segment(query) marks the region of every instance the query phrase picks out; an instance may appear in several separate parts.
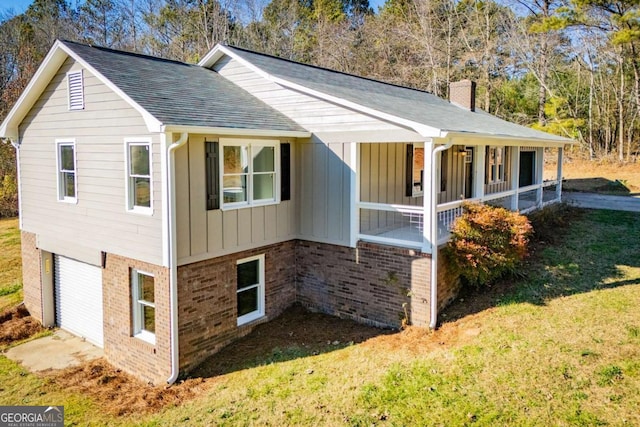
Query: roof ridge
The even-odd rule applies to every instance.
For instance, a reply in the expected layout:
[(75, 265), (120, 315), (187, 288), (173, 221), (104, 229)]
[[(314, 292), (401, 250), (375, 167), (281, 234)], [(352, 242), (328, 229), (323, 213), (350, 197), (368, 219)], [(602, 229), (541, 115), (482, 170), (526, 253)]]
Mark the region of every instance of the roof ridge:
[(236, 46), (227, 44), (223, 44), (226, 48), (236, 49), (245, 52), (294, 64), (342, 75), (381, 84), (406, 90), (414, 91), (431, 95), (441, 98), (429, 91), (417, 88), (405, 86), (399, 84), (391, 83), (375, 79), (333, 69), (284, 58), (278, 56), (243, 48)]
[(84, 43), (82, 43), (75, 41), (63, 39), (59, 39), (60, 42), (64, 44), (69, 44), (83, 47), (92, 48), (102, 51), (107, 52), (132, 56), (144, 59), (147, 59), (161, 61), (178, 64), (190, 66), (195, 66), (195, 64), (185, 62), (152, 55), (110, 48), (102, 46)]

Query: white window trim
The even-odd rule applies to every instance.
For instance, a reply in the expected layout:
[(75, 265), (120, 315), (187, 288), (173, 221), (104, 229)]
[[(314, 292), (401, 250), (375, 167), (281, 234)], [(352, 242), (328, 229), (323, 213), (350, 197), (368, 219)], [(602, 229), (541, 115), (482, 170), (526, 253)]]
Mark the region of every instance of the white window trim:
[(140, 270), (131, 268), (131, 274), (130, 283), (132, 294), (133, 327), (133, 336), (149, 343), (155, 345), (155, 334), (142, 329), (143, 322), (142, 321), (142, 312), (141, 307), (144, 305), (152, 307), (156, 309), (155, 303), (142, 302), (141, 298), (139, 294), (138, 274), (145, 275), (154, 278), (154, 294), (155, 292), (155, 277), (153, 274)]
[[(151, 138), (125, 138), (124, 150), (125, 158), (125, 205), (127, 212), (148, 215), (153, 215), (154, 200), (153, 193), (153, 146)], [(136, 206), (134, 205), (129, 172), (131, 163), (130, 158), (130, 152), (129, 147), (132, 145), (149, 145), (149, 155), (150, 203), (150, 207)]]
[[(69, 71), (66, 75), (67, 79), (68, 109), (71, 111), (77, 111), (85, 109), (84, 86), (84, 80), (83, 69), (75, 71)], [(74, 75), (79, 75), (81, 84), (81, 99), (82, 103), (81, 106), (71, 106), (71, 89), (70, 80)]]
[[(424, 142), (417, 142), (413, 143), (412, 162), (412, 174), (411, 172), (412, 180), (411, 186), (412, 190), (412, 197), (420, 197), (424, 195), (424, 189), (426, 185), (427, 181), (424, 176), (424, 159), (426, 155), (424, 152)], [(423, 148), (423, 157), (422, 180), (422, 191), (416, 189), (413, 180), (414, 175), (415, 175), (413, 167), (415, 166), (415, 158), (416, 158), (415, 154), (416, 148)]]
[[(257, 260), (259, 261), (259, 283), (242, 289), (245, 290), (255, 287), (258, 289), (258, 310), (244, 315), (237, 318), (237, 326), (243, 325), (264, 317), (265, 313), (265, 254), (258, 255), (238, 260), (236, 266)], [(238, 293), (237, 284), (236, 282), (236, 294)]]
[[(497, 184), (505, 182), (506, 152), (506, 147), (500, 146), (489, 146), (488, 161), (488, 169), (486, 172), (488, 175), (488, 184)], [(492, 163), (491, 154), (491, 150), (502, 149), (501, 163)], [(494, 180), (491, 179), (491, 172), (494, 165), (496, 169), (496, 175)], [(502, 167), (500, 170), (500, 165)]]
[[(77, 204), (78, 183), (77, 162), (76, 139), (55, 139), (56, 161), (57, 191), (57, 200), (66, 203)], [(74, 178), (75, 182), (74, 189), (74, 197), (64, 196), (62, 176), (60, 150), (60, 146), (70, 145), (73, 146), (74, 159)]]
[[(220, 210), (230, 210), (251, 207), (263, 206), (279, 204), (281, 196), (280, 191), (281, 187), (280, 182), (281, 178), (280, 163), (280, 141), (276, 140), (256, 140), (220, 139), (219, 144), (219, 172), (220, 176), (219, 183), (220, 205)], [(226, 203), (224, 201), (224, 148), (231, 146), (249, 146), (249, 166), (250, 170), (247, 174), (247, 201)], [(267, 200), (253, 201), (253, 160), (251, 147), (274, 147), (274, 200)]]

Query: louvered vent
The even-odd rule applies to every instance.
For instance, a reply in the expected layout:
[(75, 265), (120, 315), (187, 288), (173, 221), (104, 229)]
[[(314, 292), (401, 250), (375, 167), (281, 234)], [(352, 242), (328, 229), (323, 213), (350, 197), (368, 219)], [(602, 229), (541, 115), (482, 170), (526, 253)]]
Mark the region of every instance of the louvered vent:
[(83, 74), (81, 69), (80, 71), (67, 74), (68, 80), (69, 104), (69, 110), (80, 110), (84, 109), (84, 102), (83, 79)]

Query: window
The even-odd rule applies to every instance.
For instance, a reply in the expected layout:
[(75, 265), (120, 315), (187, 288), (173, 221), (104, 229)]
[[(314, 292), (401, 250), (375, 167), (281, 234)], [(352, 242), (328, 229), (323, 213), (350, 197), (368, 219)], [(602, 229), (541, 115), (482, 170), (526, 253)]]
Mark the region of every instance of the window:
[(74, 141), (57, 141), (57, 163), (58, 177), (57, 181), (58, 185), (58, 200), (73, 203), (77, 202), (76, 168), (75, 143)]
[(69, 110), (84, 110), (84, 99), (83, 76), (83, 70), (74, 72), (70, 72), (67, 74), (68, 92), (68, 102)]
[(152, 195), (151, 168), (151, 143), (147, 141), (129, 141), (126, 143), (127, 167), (127, 207), (130, 211), (145, 213), (152, 213), (152, 207), (151, 203)]
[(222, 152), (220, 169), (222, 170), (222, 207), (237, 207), (270, 204), (278, 201), (277, 184), (277, 171), (278, 147), (277, 142), (261, 141), (259, 142), (229, 142), (222, 145)]
[[(224, 195), (223, 202), (228, 207), (237, 207), (272, 203), (291, 199), (291, 144), (274, 142), (267, 145), (226, 145), (223, 149), (225, 156), (220, 162), (220, 143), (213, 141), (205, 141), (206, 205), (207, 210), (220, 209), (221, 178), (225, 185), (222, 190)], [(254, 174), (250, 174), (248, 158), (249, 152), (254, 156), (251, 166)], [(275, 172), (277, 167), (276, 156), (279, 148), (279, 156), (280, 176)], [(279, 196), (275, 191), (278, 179), (280, 183), (280, 191)], [(225, 172), (225, 177), (221, 177), (220, 171), (222, 167)], [(243, 166), (243, 155), (246, 159)]]
[(133, 301), (133, 335), (150, 343), (155, 344), (155, 294), (154, 276), (132, 268), (131, 273), (131, 281)]
[(499, 183), (504, 182), (505, 148), (501, 147), (488, 147), (488, 184)]
[(406, 197), (415, 197), (423, 195), (424, 171), (424, 143), (408, 144), (407, 147), (406, 178)]
[(264, 316), (264, 255), (261, 255), (244, 259), (237, 261), (237, 322), (238, 326), (252, 321)]

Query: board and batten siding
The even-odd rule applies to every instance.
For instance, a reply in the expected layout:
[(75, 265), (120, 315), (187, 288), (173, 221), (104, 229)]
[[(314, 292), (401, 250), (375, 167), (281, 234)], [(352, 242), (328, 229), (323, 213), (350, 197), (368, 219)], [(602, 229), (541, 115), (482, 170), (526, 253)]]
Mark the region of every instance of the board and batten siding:
[(300, 214), (299, 235), (301, 239), (346, 246), (350, 245), (351, 196), (351, 178), (352, 172), (349, 166), (351, 162), (351, 143), (326, 143), (312, 138), (310, 142), (297, 143), (295, 159), (298, 166), (295, 177), (298, 183), (296, 190), (296, 196)]
[[(80, 64), (68, 57), (20, 126), (20, 157), (21, 213), (23, 230), (37, 234), (39, 248), (95, 264), (99, 263), (101, 251), (162, 265), (162, 244), (160, 139), (158, 135), (150, 135), (140, 114), (88, 71), (83, 70), (85, 110), (68, 110), (66, 72), (82, 69)], [(131, 214), (126, 209), (125, 138), (143, 138), (152, 142), (152, 163), (153, 215)], [(56, 148), (56, 139), (75, 139), (77, 203), (58, 202)]]
[(446, 181), (444, 187), (444, 191), (440, 191), (443, 187), (439, 181), (438, 203), (441, 204), (463, 199), (465, 188), (465, 152), (464, 154), (465, 146), (455, 145), (445, 151), (447, 152), (445, 157), (446, 165), (443, 165), (441, 151), (441, 159), (438, 165), (438, 181), (442, 176), (441, 172), (444, 166), (447, 175), (443, 177)]
[[(297, 219), (295, 202), (296, 180), (292, 179), (291, 187), (292, 199), (271, 205), (222, 210), (224, 209), (206, 210), (205, 141), (216, 141), (220, 138), (215, 135), (203, 135), (191, 134), (187, 143), (175, 151), (177, 245), (178, 261), (180, 265), (293, 239), (297, 232)], [(295, 165), (292, 161), (291, 177), (295, 176)], [(292, 152), (296, 151), (296, 144), (292, 144)], [(294, 142), (282, 138), (280, 142)], [(245, 140), (257, 138), (241, 138)]]

